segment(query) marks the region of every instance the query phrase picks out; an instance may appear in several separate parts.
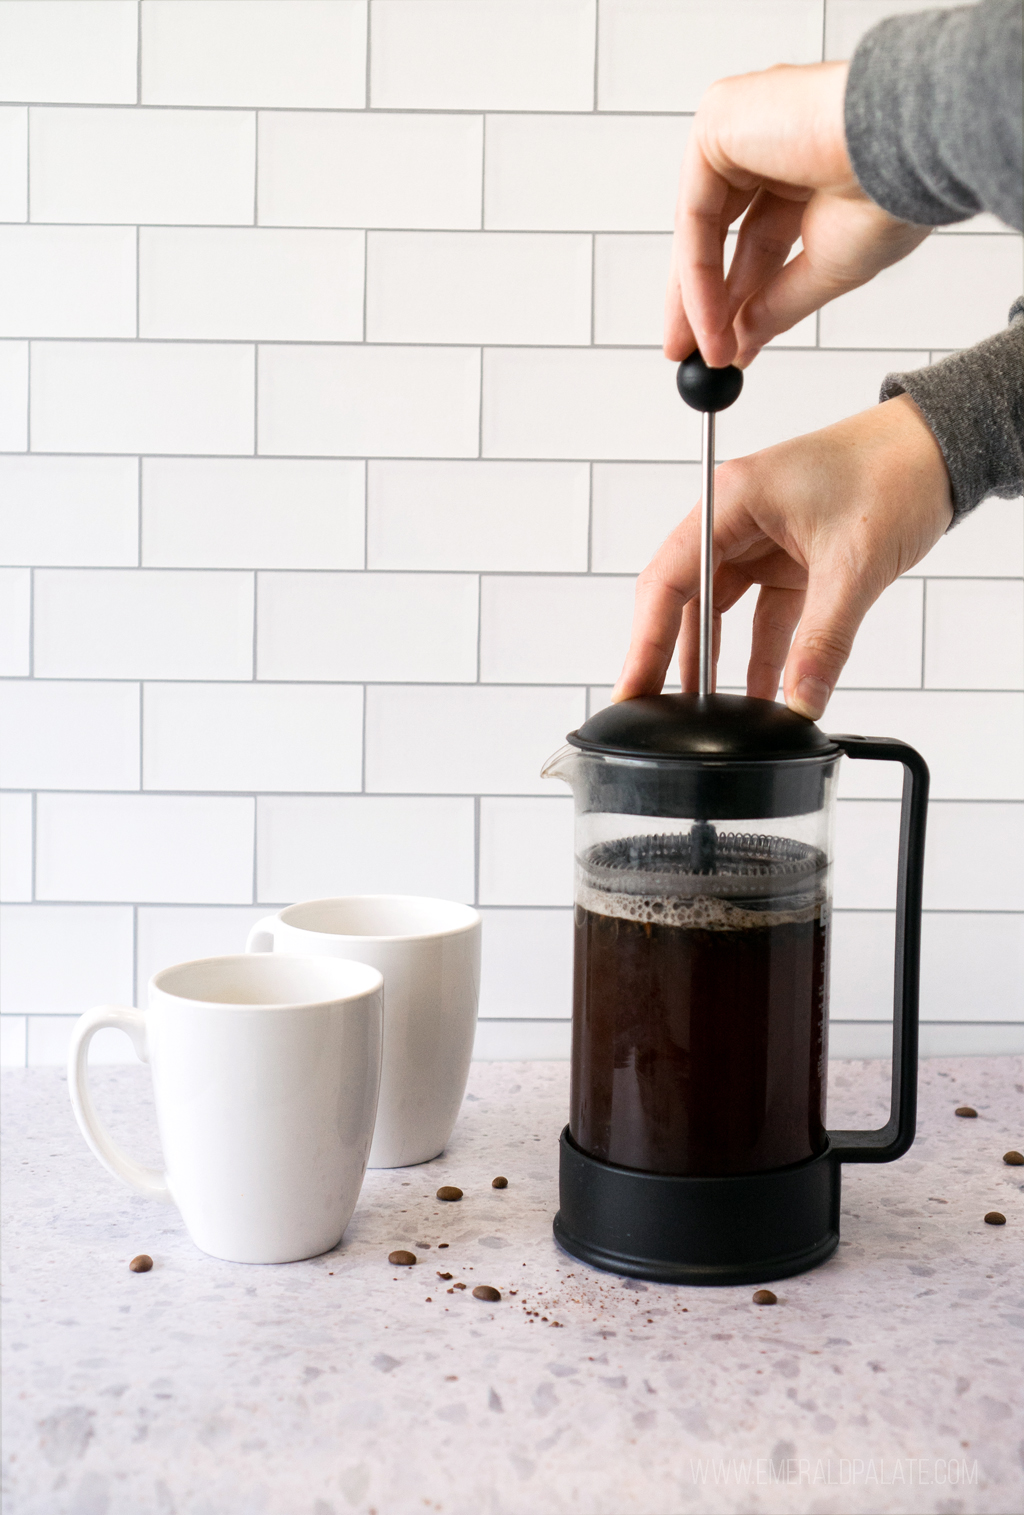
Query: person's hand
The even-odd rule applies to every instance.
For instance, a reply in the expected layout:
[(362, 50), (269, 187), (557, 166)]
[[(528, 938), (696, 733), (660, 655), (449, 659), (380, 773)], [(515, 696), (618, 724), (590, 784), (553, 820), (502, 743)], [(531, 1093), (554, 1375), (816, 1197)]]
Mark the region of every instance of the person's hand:
[[(714, 533), (714, 646), (716, 666), (722, 616), (753, 583), (761, 586), (754, 618), (747, 686), (749, 695), (774, 700), (783, 668), (788, 706), (811, 719), (819, 719), (836, 684), (864, 615), (885, 588), (920, 560), (946, 530), (953, 515), (948, 474), (936, 439), (910, 396), (902, 395), (827, 428), (721, 465), (716, 474)], [(613, 699), (660, 692), (678, 637), (682, 688), (698, 688), (700, 505), (670, 535), (638, 579), (631, 645)]]
[[(836, 297), (864, 283), (906, 255), (928, 235), (929, 229), (897, 220), (872, 202), (859, 187), (846, 150), (844, 112), (846, 63), (778, 67), (717, 82), (704, 96), (697, 112), (681, 170), (665, 322), (664, 352), (678, 362), (698, 348), (710, 367), (747, 366), (769, 340)], [(723, 278), (723, 248), (728, 227), (745, 212), (727, 280)], [(786, 264), (796, 240), (802, 239), (802, 251)]]

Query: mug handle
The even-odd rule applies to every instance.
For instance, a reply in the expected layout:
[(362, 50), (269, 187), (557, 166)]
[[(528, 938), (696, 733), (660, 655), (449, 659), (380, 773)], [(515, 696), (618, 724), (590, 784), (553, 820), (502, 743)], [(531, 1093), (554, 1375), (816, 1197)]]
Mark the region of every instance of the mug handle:
[(96, 1157), (110, 1172), (150, 1198), (173, 1202), (165, 1172), (145, 1166), (121, 1151), (113, 1141), (95, 1113), (88, 1085), (88, 1051), (92, 1038), (101, 1028), (119, 1029), (129, 1036), (141, 1061), (148, 1062), (145, 1014), (134, 1007), (101, 1006), (87, 1012), (80, 1017), (73, 1032), (68, 1059), (68, 1084), (74, 1113), (85, 1140)]
[(273, 915), (268, 915), (254, 925), (249, 932), (245, 949), (246, 953), (274, 952), (275, 948), (275, 941), (273, 927), (277, 918)]

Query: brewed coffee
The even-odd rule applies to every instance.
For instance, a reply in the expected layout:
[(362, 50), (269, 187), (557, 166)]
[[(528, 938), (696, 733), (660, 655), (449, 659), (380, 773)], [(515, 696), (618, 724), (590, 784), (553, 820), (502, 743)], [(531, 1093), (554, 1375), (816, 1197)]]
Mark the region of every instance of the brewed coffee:
[(580, 862), (575, 921), (574, 1025), (570, 1132), (579, 1148), (604, 1161), (653, 1173), (718, 1175), (750, 1173), (797, 1163), (824, 1151), (829, 940), (826, 860), (815, 848), (777, 838), (718, 834), (713, 825), (698, 823), (685, 835), (631, 837), (591, 847)]

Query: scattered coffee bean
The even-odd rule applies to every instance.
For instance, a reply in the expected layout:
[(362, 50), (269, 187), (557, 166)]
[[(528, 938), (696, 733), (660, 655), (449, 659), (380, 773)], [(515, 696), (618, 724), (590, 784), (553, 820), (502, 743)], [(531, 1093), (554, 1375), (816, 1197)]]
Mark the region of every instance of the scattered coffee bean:
[(441, 1279), (446, 1281), (451, 1279), (453, 1276), (451, 1272), (446, 1272), (438, 1271), (437, 1276)]
[(501, 1295), (499, 1291), (491, 1286), (483, 1285), (477, 1285), (472, 1292), (474, 1298), (489, 1302), (497, 1302), (501, 1300)]
[(389, 1263), (396, 1266), (411, 1266), (416, 1264), (417, 1260), (415, 1254), (406, 1250), (397, 1250), (390, 1253), (388, 1257)]
[(972, 1107), (965, 1105), (955, 1108), (955, 1115), (966, 1118), (977, 1118), (977, 1111)]
[(449, 1247), (449, 1243), (438, 1243), (439, 1249), (445, 1249)]
[(457, 1381), (457, 1375), (446, 1375), (444, 1380), (450, 1382)]
[(129, 1265), (130, 1271), (137, 1273), (144, 1273), (150, 1271), (153, 1266), (153, 1262), (152, 1258), (145, 1254), (139, 1254), (130, 1261)]
[(1006, 1164), (1016, 1166), (1024, 1165), (1024, 1155), (1015, 1150), (1009, 1150), (1003, 1156), (1003, 1162)]
[(505, 1189), (508, 1185), (507, 1177), (499, 1176), (492, 1179), (492, 1188), (497, 1189)]
[(985, 1223), (991, 1225), (1002, 1225), (1006, 1224), (1006, 1219), (1004, 1215), (996, 1211), (990, 1211), (984, 1217)]
[(457, 1201), (463, 1199), (463, 1192), (459, 1187), (444, 1185), (436, 1191), (436, 1198), (442, 1201)]
[(752, 1296), (752, 1302), (758, 1305), (775, 1305), (777, 1302), (777, 1296), (771, 1291), (767, 1289), (757, 1289)]
[(464, 1282), (456, 1282), (453, 1287), (456, 1290), (465, 1290), (467, 1286)]

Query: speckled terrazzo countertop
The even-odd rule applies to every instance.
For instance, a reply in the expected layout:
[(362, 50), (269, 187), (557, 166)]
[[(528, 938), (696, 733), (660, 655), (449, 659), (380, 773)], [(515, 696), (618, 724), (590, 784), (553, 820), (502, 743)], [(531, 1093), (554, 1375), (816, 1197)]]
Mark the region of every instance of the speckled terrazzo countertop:
[[(1019, 1512), (1023, 1506), (1024, 1170), (1002, 1164), (1003, 1150), (1024, 1147), (1024, 1070), (1019, 1059), (960, 1059), (924, 1063), (918, 1143), (899, 1164), (844, 1169), (843, 1239), (836, 1255), (817, 1271), (776, 1284), (777, 1307), (754, 1307), (750, 1289), (696, 1289), (641, 1284), (588, 1270), (559, 1252), (550, 1235), (557, 1190), (557, 1139), (567, 1104), (566, 1064), (477, 1064), (449, 1152), (424, 1167), (370, 1173), (342, 1247), (311, 1262), (266, 1268), (224, 1264), (196, 1251), (174, 1210), (134, 1196), (97, 1165), (76, 1131), (60, 1069), (4, 1073), (4, 1515), (412, 1515), (668, 1515), (672, 1512)], [(126, 1066), (94, 1070), (96, 1101), (118, 1136), (144, 1158), (156, 1158), (147, 1070)], [(832, 1066), (830, 1120), (837, 1125), (878, 1123), (888, 1072), (880, 1063), (839, 1063)], [(396, 1270), (385, 1259), (398, 1246), (418, 1253), (417, 1267)], [(461, 1203), (441, 1205), (433, 1197), (442, 1182), (465, 1189)], [(156, 1260), (150, 1274), (130, 1274), (127, 1260), (145, 1250)], [(477, 1282), (502, 1290), (498, 1306), (471, 1297)], [(437, 1268), (469, 1286), (449, 1295)], [(982, 1223), (992, 1208), (1008, 1217), (999, 1229)], [(953, 1116), (960, 1103), (977, 1107), (977, 1121)]]

